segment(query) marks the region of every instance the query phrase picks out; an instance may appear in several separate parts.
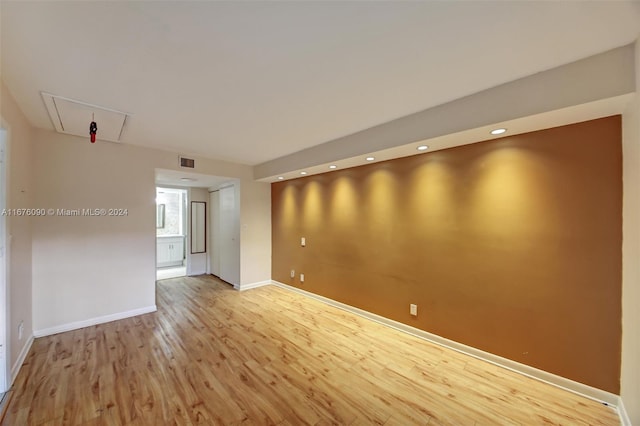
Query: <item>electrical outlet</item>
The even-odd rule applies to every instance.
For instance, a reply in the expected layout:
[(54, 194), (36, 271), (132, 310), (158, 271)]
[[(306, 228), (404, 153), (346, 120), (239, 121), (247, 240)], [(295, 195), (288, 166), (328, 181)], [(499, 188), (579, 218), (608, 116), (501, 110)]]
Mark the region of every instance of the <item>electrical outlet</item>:
[(300, 276), (300, 282), (304, 282), (305, 276), (304, 278), (304, 274), (301, 273)]
[(306, 246), (306, 239), (305, 237), (301, 237), (301, 246), (304, 247)]
[(410, 304), (410, 314), (413, 316), (417, 316), (417, 305), (415, 304)]
[(18, 329), (18, 339), (22, 341), (24, 328), (23, 322), (22, 320), (19, 324)]
[(295, 278), (295, 270), (293, 269), (291, 269), (290, 276), (291, 278)]

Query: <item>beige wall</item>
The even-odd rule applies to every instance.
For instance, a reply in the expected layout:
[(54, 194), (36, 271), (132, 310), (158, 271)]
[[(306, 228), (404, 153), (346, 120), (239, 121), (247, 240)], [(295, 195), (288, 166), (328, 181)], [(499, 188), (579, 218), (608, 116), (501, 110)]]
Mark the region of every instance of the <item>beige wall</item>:
[(35, 131), (35, 160), (33, 165), (35, 189), (35, 205), (48, 209), (128, 208), (128, 215), (120, 217), (65, 217), (52, 215), (35, 220), (33, 226), (33, 263), (34, 327), (36, 335), (47, 334), (57, 327), (115, 314), (153, 307), (155, 302), (155, 226), (151, 218), (154, 214), (155, 182), (154, 170), (146, 166), (144, 152), (121, 145), (105, 143), (90, 144), (87, 140), (41, 131)]
[[(9, 288), (10, 332), (8, 339), (10, 350), (9, 356), (10, 366), (15, 374), (18, 367), (16, 363), (31, 335), (32, 328), (31, 245), (31, 219), (27, 217), (9, 217), (7, 221), (7, 235), (11, 235), (11, 240), (9, 248)], [(2, 127), (8, 130), (8, 164), (7, 207), (12, 208), (27, 208), (32, 206), (32, 190), (31, 173), (33, 169), (32, 162), (32, 131), (26, 119), (2, 81), (0, 89), (0, 115), (2, 119)], [(18, 326), (21, 321), (24, 325), (24, 335), (22, 340), (18, 340)]]
[[(245, 181), (240, 183), (241, 199), (240, 203), (241, 215), (241, 224), (240, 228), (241, 240), (240, 252), (241, 260), (241, 287), (271, 279), (271, 187), (269, 183), (266, 191), (263, 184), (251, 181)], [(251, 263), (243, 262), (245, 258), (253, 259)], [(269, 271), (266, 279), (264, 271)]]
[[(621, 396), (632, 425), (640, 425), (640, 308), (640, 250), (640, 100), (636, 92), (636, 97), (623, 116), (623, 183), (624, 187), (623, 216), (623, 302), (622, 320), (623, 324)], [(636, 89), (640, 88), (640, 38), (635, 45), (636, 57)]]
[[(621, 118), (617, 116), (576, 124), (282, 182), (272, 184), (273, 279), (430, 332), (440, 336), (616, 394), (620, 392), (622, 192)], [(304, 283), (290, 277), (291, 268), (305, 275)], [(410, 303), (419, 305), (417, 318), (409, 314)], [(306, 237), (306, 246), (301, 248), (300, 237)]]
[[(155, 303), (155, 168), (177, 169), (178, 154), (159, 150), (101, 142), (90, 144), (86, 138), (72, 137), (38, 129), (34, 135), (34, 166), (35, 204), (48, 209), (107, 208), (128, 208), (128, 215), (123, 217), (62, 217), (50, 216), (36, 220), (33, 226), (33, 288), (34, 328), (39, 335), (68, 325), (106, 316), (152, 307)], [(269, 205), (262, 205), (270, 192), (269, 184), (253, 182), (250, 167), (196, 158), (196, 169), (192, 172), (239, 178), (244, 192), (264, 196), (252, 197), (242, 194), (241, 222), (243, 229), (241, 245), (246, 247), (241, 258), (242, 282), (249, 283), (248, 279), (261, 281), (270, 279), (270, 270), (263, 260), (252, 257), (270, 252), (269, 240), (257, 238), (265, 232), (261, 227), (269, 226), (269, 218), (255, 218), (253, 211), (269, 211)]]

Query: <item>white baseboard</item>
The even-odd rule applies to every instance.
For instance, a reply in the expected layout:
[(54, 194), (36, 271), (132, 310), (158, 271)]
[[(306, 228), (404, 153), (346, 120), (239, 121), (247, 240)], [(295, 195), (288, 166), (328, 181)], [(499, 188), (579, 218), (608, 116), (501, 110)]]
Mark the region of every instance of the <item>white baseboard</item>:
[(622, 426), (632, 426), (632, 424), (627, 412), (624, 406), (623, 400), (620, 396), (619, 400), (618, 405), (617, 407)]
[(11, 388), (11, 386), (14, 382), (28, 354), (32, 345), (34, 340), (34, 336), (32, 334), (27, 340), (25, 344), (19, 354), (17, 359), (13, 365), (11, 369), (11, 379), (8, 388)]
[(255, 288), (261, 287), (263, 286), (272, 284), (272, 280), (265, 280), (267, 281), (262, 281), (258, 282), (235, 286), (233, 287), (240, 291), (244, 291)]
[(360, 316), (439, 345), (507, 369), (585, 397), (617, 408), (621, 400), (618, 395), (577, 382), (539, 369), (468, 346), (422, 330), (381, 316), (316, 294), (272, 280), (272, 284), (285, 289), (290, 290)]
[(205, 269), (194, 269), (186, 271), (186, 275), (189, 276), (196, 276), (208, 274), (207, 273)]
[(88, 319), (80, 321), (64, 324), (44, 329), (34, 331), (34, 336), (37, 338), (74, 330), (100, 324), (135, 316), (157, 311), (156, 305), (149, 306), (132, 310)]

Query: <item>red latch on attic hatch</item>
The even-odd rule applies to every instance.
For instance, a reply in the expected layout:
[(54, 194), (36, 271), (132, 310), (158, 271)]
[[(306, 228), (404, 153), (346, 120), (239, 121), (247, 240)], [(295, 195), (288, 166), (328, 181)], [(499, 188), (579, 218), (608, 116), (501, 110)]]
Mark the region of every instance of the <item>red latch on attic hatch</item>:
[(97, 126), (96, 122), (94, 121), (94, 115), (92, 114), (92, 121), (90, 124), (89, 130), (91, 143), (95, 143), (96, 140)]

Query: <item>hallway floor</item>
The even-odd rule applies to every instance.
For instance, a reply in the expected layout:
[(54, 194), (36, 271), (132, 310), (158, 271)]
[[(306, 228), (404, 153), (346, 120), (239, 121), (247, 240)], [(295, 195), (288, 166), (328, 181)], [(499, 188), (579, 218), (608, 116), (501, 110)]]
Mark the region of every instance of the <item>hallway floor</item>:
[(166, 279), (177, 278), (186, 276), (186, 266), (182, 266), (178, 267), (158, 268), (157, 271), (157, 281)]

